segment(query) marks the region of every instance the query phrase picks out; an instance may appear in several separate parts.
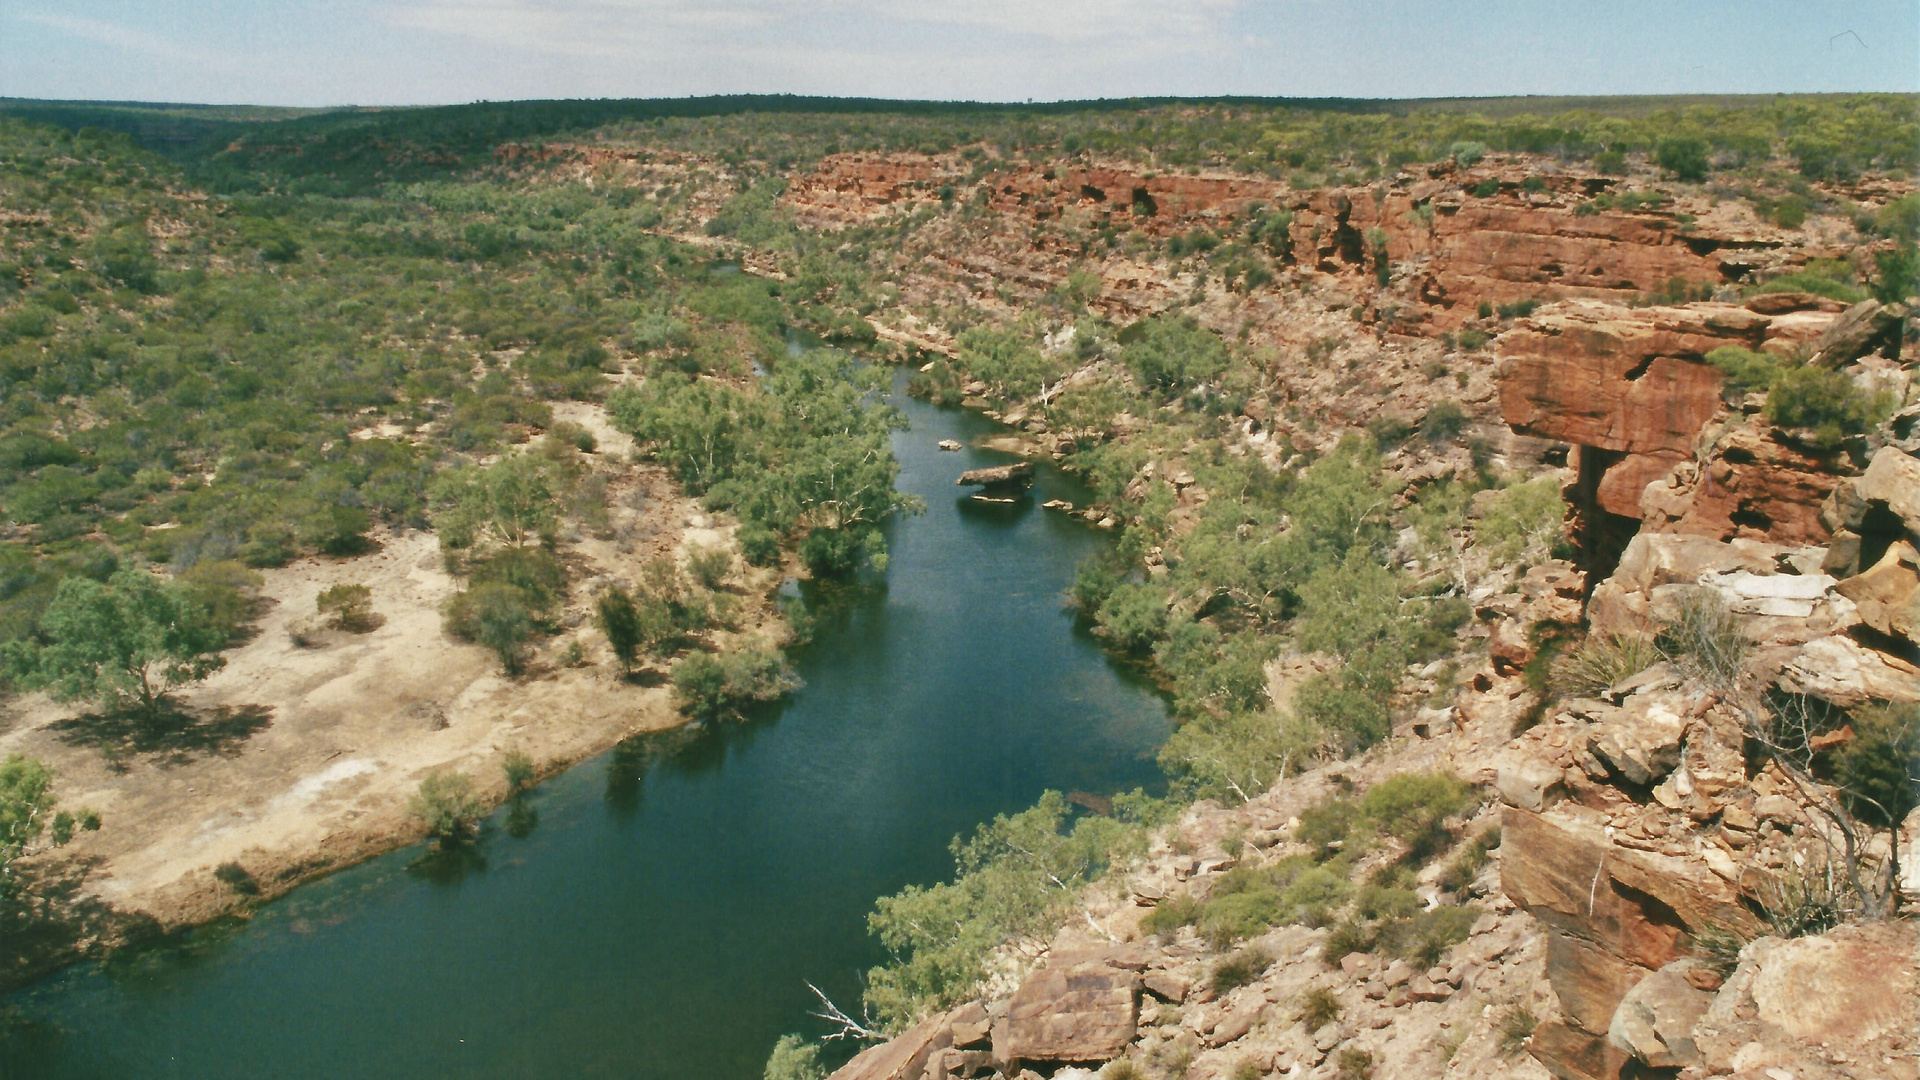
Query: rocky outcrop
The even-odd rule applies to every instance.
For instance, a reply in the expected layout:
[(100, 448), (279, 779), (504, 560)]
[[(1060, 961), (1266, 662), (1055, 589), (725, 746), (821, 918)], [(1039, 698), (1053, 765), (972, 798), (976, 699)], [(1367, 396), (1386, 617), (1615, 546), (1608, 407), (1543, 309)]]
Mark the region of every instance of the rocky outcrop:
[[(1571, 302), (1540, 310), (1502, 339), (1501, 401), (1503, 417), (1518, 433), (1570, 442), (1580, 448), (1575, 500), (1589, 532), (1643, 529), (1724, 538), (1745, 537), (1811, 544), (1826, 538), (1818, 508), (1851, 468), (1844, 458), (1782, 437), (1756, 415), (1730, 409), (1722, 399), (1722, 373), (1704, 361), (1707, 354), (1728, 344), (1756, 350), (1775, 340), (1774, 322), (1804, 313), (1771, 314), (1728, 304), (1632, 309), (1588, 302)], [(1599, 536), (1589, 536), (1588, 548), (1607, 547)]]
[(1055, 957), (1024, 980), (991, 1030), (995, 1059), (1014, 1064), (1026, 1062), (1066, 1062), (1099, 1063), (1118, 1057), (1135, 1038), (1142, 970), (1147, 965), (1144, 950), (1126, 951), (1099, 950)]

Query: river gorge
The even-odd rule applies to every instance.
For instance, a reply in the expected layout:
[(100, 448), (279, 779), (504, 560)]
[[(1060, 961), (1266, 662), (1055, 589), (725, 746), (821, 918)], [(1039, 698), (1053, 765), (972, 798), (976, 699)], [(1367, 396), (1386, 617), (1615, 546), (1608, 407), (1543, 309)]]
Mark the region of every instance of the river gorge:
[(199, 929), (177, 943), (103, 965), (79, 966), (11, 996), (16, 1023), (0, 1032), (0, 1074), (51, 1077), (753, 1077), (780, 1033), (820, 1030), (809, 980), (850, 1009), (859, 1001), (861, 972), (886, 958), (864, 924), (875, 897), (951, 874), (948, 840), (996, 814), (1026, 808), (1045, 789), (1106, 794), (1158, 781), (1153, 755), (1170, 724), (1154, 688), (1115, 666), (1061, 604), (1077, 562), (1110, 539), (1080, 520), (1038, 508), (1045, 499), (1085, 500), (1073, 478), (1043, 466), (1030, 498), (1010, 506), (973, 503), (952, 481), (963, 470), (1012, 460), (989, 450), (940, 451), (942, 439), (972, 444), (1000, 428), (977, 415), (893, 395), (912, 426), (895, 437), (902, 489), (926, 499), (927, 511), (891, 527), (889, 570), (848, 585), (806, 587), (816, 636), (792, 655), (806, 687), (742, 725), (643, 737), (546, 782), (520, 807), (497, 812), (470, 858), (452, 861), (413, 847), (361, 864), (260, 908), (247, 921)]

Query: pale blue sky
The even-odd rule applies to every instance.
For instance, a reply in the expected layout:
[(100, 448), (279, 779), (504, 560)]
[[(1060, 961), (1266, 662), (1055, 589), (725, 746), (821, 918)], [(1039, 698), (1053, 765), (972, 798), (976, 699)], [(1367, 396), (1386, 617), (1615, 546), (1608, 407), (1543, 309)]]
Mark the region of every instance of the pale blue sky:
[(434, 103), (537, 97), (615, 97), (757, 92), (1001, 100), (1212, 94), (1391, 97), (1545, 94), (1920, 90), (1920, 0), (1796, 3), (1767, 0), (1565, 2), (1499, 0), (894, 0), (0, 0), (0, 96), (302, 105)]

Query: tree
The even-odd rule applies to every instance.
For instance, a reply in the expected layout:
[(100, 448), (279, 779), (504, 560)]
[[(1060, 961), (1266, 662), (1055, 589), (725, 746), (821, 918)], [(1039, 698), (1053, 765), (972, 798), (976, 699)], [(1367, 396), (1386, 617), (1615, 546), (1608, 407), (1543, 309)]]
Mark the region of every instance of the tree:
[(142, 570), (126, 569), (116, 573), (104, 584), (80, 576), (62, 580), (38, 627), (47, 642), (32, 658), (24, 683), (47, 688), (58, 700), (93, 699), (136, 703), (141, 710), (152, 715), (165, 695), (179, 686), (199, 681), (225, 664), (218, 654), (227, 637), (181, 583), (166, 583)]
[(623, 674), (631, 673), (644, 637), (639, 613), (631, 595), (623, 589), (616, 587), (610, 589), (599, 598), (596, 607), (597, 620), (621, 666)]
[(4, 895), (9, 875), (9, 864), (42, 832), (47, 814), (54, 802), (51, 772), (42, 762), (11, 753), (0, 766), (0, 895)]
[(447, 615), (448, 629), (457, 636), (490, 648), (499, 656), (508, 675), (518, 675), (524, 663), (523, 645), (533, 632), (532, 614), (524, 590), (502, 582), (486, 582), (457, 595), (449, 606)]
[(430, 499), (435, 509), (434, 522), (448, 548), (463, 548), (490, 541), (509, 546), (523, 546), (552, 531), (557, 520), (557, 501), (573, 482), (564, 464), (545, 454), (520, 453), (509, 455), (489, 466), (452, 469), (436, 478)]
[[(1203, 328), (1191, 317), (1157, 317), (1135, 325), (1141, 328), (1138, 334), (1122, 351), (1122, 359), (1137, 380), (1146, 385), (1165, 391), (1179, 391), (1215, 378), (1228, 366), (1229, 358), (1226, 346), (1218, 336)], [(1130, 337), (1134, 326), (1123, 332), (1123, 338)]]

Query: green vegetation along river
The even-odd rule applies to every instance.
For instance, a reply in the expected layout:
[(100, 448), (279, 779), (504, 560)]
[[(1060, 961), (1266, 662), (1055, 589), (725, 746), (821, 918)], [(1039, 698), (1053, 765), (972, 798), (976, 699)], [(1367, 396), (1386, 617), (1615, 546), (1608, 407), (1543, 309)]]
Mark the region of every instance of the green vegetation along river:
[(12, 1080), (51, 1078), (622, 1078), (626, 1080), (744, 1080), (758, 1075), (772, 1042), (785, 1031), (820, 1033), (807, 980), (855, 1009), (863, 971), (886, 957), (864, 926), (875, 897), (950, 874), (949, 839), (995, 814), (1027, 808), (1045, 788), (1108, 793), (1156, 781), (1153, 752), (1169, 731), (1163, 700), (1111, 664), (1061, 606), (1076, 563), (1110, 539), (1081, 522), (1037, 507), (1045, 498), (1085, 498), (1072, 479), (1042, 467), (1032, 501), (1006, 508), (964, 502), (953, 480), (962, 470), (1012, 459), (985, 451), (939, 452), (939, 439), (970, 440), (997, 428), (978, 416), (896, 397), (913, 426), (895, 438), (903, 489), (926, 498), (927, 512), (890, 528), (891, 567), (883, 578), (808, 592), (818, 623), (814, 641), (793, 655), (807, 685), (787, 703), (735, 728), (635, 742), (545, 783), (520, 815), (498, 814), (465, 864), (429, 863), (419, 847), (370, 861), (265, 906), (245, 925), (201, 930), (183, 944), (106, 965), (80, 966), (10, 996), (0, 1031), (0, 1075)]

